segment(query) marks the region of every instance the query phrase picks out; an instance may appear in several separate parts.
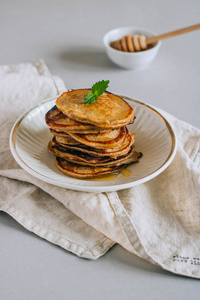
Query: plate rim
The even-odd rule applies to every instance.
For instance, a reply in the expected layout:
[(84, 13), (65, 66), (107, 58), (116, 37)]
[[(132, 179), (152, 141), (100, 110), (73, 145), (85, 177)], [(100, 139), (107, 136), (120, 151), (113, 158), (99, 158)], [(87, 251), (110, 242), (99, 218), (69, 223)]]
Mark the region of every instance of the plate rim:
[(171, 137), (172, 143), (171, 149), (169, 154), (167, 158), (163, 164), (159, 168), (148, 175), (142, 178), (135, 181), (132, 181), (128, 183), (124, 183), (112, 186), (80, 186), (76, 184), (70, 183), (66, 183), (58, 182), (53, 179), (49, 178), (33, 169), (28, 165), (24, 161), (17, 152), (16, 145), (15, 141), (18, 129), (21, 123), (28, 114), (32, 111), (48, 102), (55, 100), (59, 97), (59, 95), (54, 97), (49, 98), (42, 101), (26, 111), (16, 120), (11, 130), (9, 140), (10, 149), (13, 156), (17, 163), (27, 172), (31, 175), (43, 181), (56, 186), (61, 187), (72, 190), (87, 192), (107, 192), (116, 191), (129, 188), (146, 182), (156, 177), (166, 169), (170, 165), (174, 158), (177, 150), (177, 138), (172, 126), (166, 118), (158, 111), (152, 106), (135, 98), (124, 95), (117, 95), (129, 101), (134, 102), (145, 107), (146, 108), (152, 111), (163, 121), (169, 132)]

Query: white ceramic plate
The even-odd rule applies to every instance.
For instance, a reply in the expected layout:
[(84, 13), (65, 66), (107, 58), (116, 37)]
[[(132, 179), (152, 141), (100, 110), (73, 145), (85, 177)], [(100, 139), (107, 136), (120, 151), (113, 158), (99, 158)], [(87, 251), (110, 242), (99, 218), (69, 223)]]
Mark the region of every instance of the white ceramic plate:
[(119, 174), (112, 180), (82, 180), (69, 177), (61, 173), (55, 165), (54, 156), (48, 152), (47, 147), (49, 141), (52, 137), (45, 122), (45, 114), (55, 103), (56, 98), (49, 99), (42, 102), (25, 113), (17, 120), (12, 129), (10, 136), (10, 148), (15, 159), (22, 168), (32, 175), (44, 181), (54, 185), (80, 191), (95, 192), (113, 191), (128, 188), (145, 182), (155, 177), (167, 168), (174, 158), (176, 150), (176, 142), (175, 135), (172, 128), (162, 115), (148, 105), (128, 97), (122, 96), (134, 109), (136, 117), (135, 123), (128, 126), (130, 132), (135, 133), (135, 147), (136, 151), (142, 152), (143, 156), (138, 163), (132, 164), (127, 167), (130, 172), (130, 176), (123, 178), (123, 174)]

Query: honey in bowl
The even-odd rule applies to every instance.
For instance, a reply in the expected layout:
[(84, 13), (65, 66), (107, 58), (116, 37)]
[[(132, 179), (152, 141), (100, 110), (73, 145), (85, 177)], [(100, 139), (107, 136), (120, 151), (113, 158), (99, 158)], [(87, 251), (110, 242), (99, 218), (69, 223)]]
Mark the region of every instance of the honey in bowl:
[(155, 42), (153, 45), (153, 43), (149, 44), (147, 38), (143, 35), (134, 34), (134, 35), (129, 34), (129, 35), (124, 36), (120, 39), (112, 42), (110, 44), (111, 47), (117, 50), (127, 52), (136, 52), (148, 50), (155, 46)]

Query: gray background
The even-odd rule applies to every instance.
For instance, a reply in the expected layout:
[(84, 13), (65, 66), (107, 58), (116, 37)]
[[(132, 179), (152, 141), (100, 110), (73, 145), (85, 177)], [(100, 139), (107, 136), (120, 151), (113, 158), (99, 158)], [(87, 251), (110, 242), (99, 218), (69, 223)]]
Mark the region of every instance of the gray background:
[[(177, 117), (195, 126), (200, 128), (200, 107), (199, 74), (200, 31), (198, 31), (163, 41), (158, 56), (147, 69), (137, 72), (120, 69), (107, 59), (102, 40), (104, 35), (108, 30), (122, 26), (138, 26), (146, 28), (158, 34), (199, 23), (200, 9), (200, 0), (185, 1), (181, 0), (155, 1), (105, 0), (98, 1), (64, 0), (50, 1), (0, 0), (0, 65), (33, 62), (43, 58), (53, 75), (60, 75), (66, 83), (67, 88), (83, 88), (90, 87), (96, 81), (104, 79), (110, 79), (109, 91), (127, 95), (161, 108)], [(116, 299), (199, 299), (200, 285), (198, 280), (174, 275), (148, 263), (129, 253), (118, 245), (112, 248), (107, 254), (96, 261), (81, 259), (46, 241), (27, 231), (9, 216), (1, 212), (0, 217), (0, 296), (1, 300), (20, 299), (74, 299)]]

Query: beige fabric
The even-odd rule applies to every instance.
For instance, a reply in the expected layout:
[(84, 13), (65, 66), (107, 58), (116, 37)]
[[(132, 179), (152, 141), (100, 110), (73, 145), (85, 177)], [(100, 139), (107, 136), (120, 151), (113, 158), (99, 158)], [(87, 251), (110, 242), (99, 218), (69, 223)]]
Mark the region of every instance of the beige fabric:
[[(12, 127), (17, 118), (25, 111), (40, 102), (63, 92), (66, 88), (63, 81), (58, 77), (51, 75), (47, 67), (43, 61), (39, 61), (33, 64), (28, 63), (14, 66), (4, 66), (0, 67), (0, 92), (1, 96), (0, 107), (0, 196), (0, 210), (5, 211), (26, 228), (31, 231), (53, 243), (58, 245), (80, 256), (95, 259), (104, 254), (114, 243), (105, 236), (84, 223), (84, 222), (61, 204), (51, 194), (51, 188), (54, 186), (45, 185), (47, 192), (37, 187), (37, 183), (31, 184), (26, 182), (33, 180), (33, 178), (20, 168), (13, 158), (9, 149), (9, 135)], [(63, 189), (61, 196), (65, 197), (66, 190)], [(54, 195), (61, 193), (58, 188)], [(12, 180), (9, 178), (15, 178), (20, 180)]]
[(200, 231), (200, 130), (178, 120), (166, 113), (162, 112), (168, 120), (172, 123), (178, 138), (178, 149), (174, 161), (162, 174), (150, 181), (132, 188), (117, 192), (101, 193), (89, 193), (66, 190), (43, 182), (33, 177), (20, 168), (10, 154), (8, 143), (8, 137), (13, 123), (18, 116), (37, 102), (61, 92), (65, 88), (61, 80), (51, 76), (44, 63), (41, 61), (35, 64), (28, 64), (0, 68), (0, 90), (3, 102), (1, 106), (1, 117), (5, 119), (1, 124), (0, 138), (5, 141), (0, 145), (1, 158), (0, 162), (1, 188), (0, 209), (8, 213), (29, 230), (46, 239), (80, 256), (95, 259), (104, 254), (114, 243), (118, 243), (131, 252), (174, 273), (193, 277), (200, 278), (200, 241), (199, 237)]

